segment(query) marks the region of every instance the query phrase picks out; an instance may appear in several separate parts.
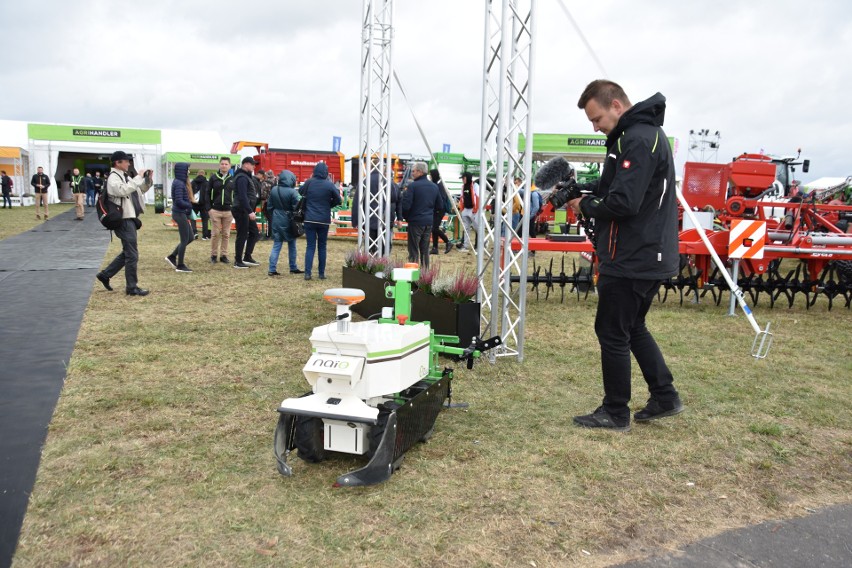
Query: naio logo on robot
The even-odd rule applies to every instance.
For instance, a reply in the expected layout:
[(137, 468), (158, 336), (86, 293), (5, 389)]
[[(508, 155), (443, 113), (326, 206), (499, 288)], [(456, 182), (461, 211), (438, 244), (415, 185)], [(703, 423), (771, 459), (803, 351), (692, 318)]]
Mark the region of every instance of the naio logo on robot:
[(347, 369), (350, 364), (348, 361), (339, 361), (335, 359), (329, 359), (315, 358), (313, 361), (312, 366), (317, 367), (336, 369)]

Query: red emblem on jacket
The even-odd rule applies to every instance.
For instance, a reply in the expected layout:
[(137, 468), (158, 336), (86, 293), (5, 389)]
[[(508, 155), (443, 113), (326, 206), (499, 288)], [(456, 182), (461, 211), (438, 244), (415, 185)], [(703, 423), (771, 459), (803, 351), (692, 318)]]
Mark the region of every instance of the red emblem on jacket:
[(631, 163), (629, 160), (625, 160), (623, 163), (623, 167), (624, 169), (628, 169), (630, 167)]

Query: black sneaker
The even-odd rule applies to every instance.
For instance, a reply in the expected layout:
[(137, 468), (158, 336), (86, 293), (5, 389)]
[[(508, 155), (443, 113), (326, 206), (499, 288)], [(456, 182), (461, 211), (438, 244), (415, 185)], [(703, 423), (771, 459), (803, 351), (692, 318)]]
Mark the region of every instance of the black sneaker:
[(110, 284), (110, 279), (103, 274), (99, 272), (96, 276), (97, 280), (101, 282), (105, 289), (109, 291), (113, 291), (113, 289)]
[(260, 264), (251, 257), (246, 257), (243, 259), (243, 263), (250, 266), (259, 266)]
[(211, 256), (210, 258), (210, 262), (214, 264), (218, 262), (218, 260), (216, 256)]
[(138, 288), (140, 287), (134, 287), (136, 288), (128, 289), (126, 291), (126, 295), (133, 296), (145, 296), (149, 294), (149, 290)]
[(232, 266), (236, 269), (247, 269), (248, 267), (248, 265), (247, 265), (242, 262), (237, 262)]
[(303, 271), (297, 268), (298, 269), (291, 269), (290, 272), (292, 274), (302, 274), (303, 272)]
[(446, 245), (445, 250), (445, 254), (448, 254), (453, 249), (453, 245), (451, 242), (447, 242)]
[(601, 406), (596, 409), (592, 414), (577, 416), (573, 417), (573, 423), (578, 426), (588, 428), (599, 428), (622, 432), (626, 432), (630, 430), (630, 423), (629, 418), (625, 421), (617, 420), (612, 416)]
[(177, 268), (177, 264), (176, 259), (174, 256), (170, 255), (164, 258), (170, 264), (172, 268)]
[(679, 398), (672, 401), (659, 401), (650, 397), (645, 407), (634, 414), (634, 418), (636, 422), (644, 422), (648, 421), (676, 415), (682, 412), (685, 408)]
[(430, 255), (438, 255), (439, 253), (437, 248), (434, 248), (430, 249)]
[(268, 276), (272, 277), (281, 275), (279, 272), (275, 271), (269, 271), (268, 274)]
[(230, 262), (227, 256), (220, 256), (219, 260), (221, 264), (222, 263), (226, 264), (230, 263)]
[(187, 273), (191, 273), (192, 271), (191, 269), (184, 264), (181, 264), (176, 267), (176, 272)]

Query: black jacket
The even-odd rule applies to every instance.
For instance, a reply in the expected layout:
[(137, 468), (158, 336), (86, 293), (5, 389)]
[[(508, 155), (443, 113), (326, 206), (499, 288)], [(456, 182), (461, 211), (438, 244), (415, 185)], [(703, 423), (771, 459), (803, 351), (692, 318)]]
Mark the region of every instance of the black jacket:
[(233, 198), (233, 193), (230, 188), (226, 188), (228, 181), (232, 176), (228, 173), (223, 175), (216, 171), (210, 178), (208, 183), (209, 187), (210, 202), (211, 208), (220, 211), (230, 211)]
[(248, 213), (252, 211), (249, 201), (249, 195), (253, 190), (253, 175), (239, 167), (234, 174), (233, 186), (234, 188), (233, 194), (232, 211), (244, 211)]
[(425, 175), (412, 182), (402, 195), (402, 213), (410, 226), (432, 226), (435, 213), (443, 209), (443, 202), (439, 188)]
[[(37, 173), (32, 176), (31, 183), (32, 186), (36, 192), (47, 192), (47, 189), (51, 184), (50, 178), (44, 173), (40, 174)], [(36, 186), (40, 183), (43, 187), (40, 191)]]
[(659, 280), (676, 275), (679, 264), (679, 257), (674, 163), (669, 142), (662, 128), (665, 110), (665, 97), (658, 93), (647, 100), (634, 105), (622, 115), (615, 129), (609, 133), (606, 143), (607, 155), (600, 181), (582, 188), (593, 190), (593, 195), (586, 196), (579, 204), (584, 216), (594, 218), (597, 236), (596, 251), (599, 258), (601, 274), (632, 279)]
[(203, 176), (199, 175), (191, 181), (192, 192), (196, 197), (198, 207), (208, 211), (211, 207), (209, 189), (209, 185), (207, 179)]

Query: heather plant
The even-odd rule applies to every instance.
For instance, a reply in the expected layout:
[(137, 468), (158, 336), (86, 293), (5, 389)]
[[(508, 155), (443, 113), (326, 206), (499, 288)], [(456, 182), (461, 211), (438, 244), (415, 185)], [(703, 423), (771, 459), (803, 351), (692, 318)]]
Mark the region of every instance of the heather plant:
[(420, 277), (417, 283), (418, 289), (428, 294), (434, 294), (433, 288), (435, 279), (438, 277), (439, 271), (439, 265), (436, 263), (431, 265), (428, 269), (420, 271)]
[(470, 301), (475, 297), (478, 287), (478, 277), (474, 274), (463, 271), (457, 271), (450, 279), (450, 283), (446, 288), (442, 290), (442, 295), (456, 303), (462, 303)]
[(374, 257), (366, 252), (355, 250), (347, 253), (344, 258), (344, 266), (353, 269), (370, 274), (374, 274), (381, 273), (387, 275), (399, 264), (389, 257)]
[(380, 274), (389, 277), (393, 269), (401, 265), (400, 263), (389, 257), (372, 258), (372, 263), (369, 272), (372, 274)]
[(354, 249), (346, 254), (344, 260), (344, 266), (364, 272), (370, 272), (369, 267), (373, 258), (368, 253)]

